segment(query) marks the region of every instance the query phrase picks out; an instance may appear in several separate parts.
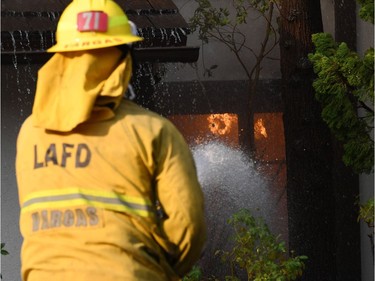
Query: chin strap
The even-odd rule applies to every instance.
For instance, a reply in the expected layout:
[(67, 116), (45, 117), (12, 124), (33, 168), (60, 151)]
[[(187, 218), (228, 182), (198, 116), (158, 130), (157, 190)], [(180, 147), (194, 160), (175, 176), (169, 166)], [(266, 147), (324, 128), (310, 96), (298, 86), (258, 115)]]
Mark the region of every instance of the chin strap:
[[(128, 86), (128, 90), (124, 95), (124, 97), (130, 100), (134, 100), (136, 97), (136, 95), (133, 87), (129, 82)], [(131, 31), (133, 35), (138, 35), (137, 27), (135, 23), (129, 20), (128, 22), (131, 28)], [(126, 44), (130, 50), (132, 49), (133, 45), (131, 42), (130, 44)]]
[(138, 35), (138, 30), (136, 24), (133, 22), (129, 20), (128, 22), (130, 26), (132, 34), (138, 36), (139, 34)]
[(136, 97), (136, 95), (133, 88), (131, 84), (128, 84), (128, 90), (125, 94), (125, 97), (130, 100), (134, 100)]

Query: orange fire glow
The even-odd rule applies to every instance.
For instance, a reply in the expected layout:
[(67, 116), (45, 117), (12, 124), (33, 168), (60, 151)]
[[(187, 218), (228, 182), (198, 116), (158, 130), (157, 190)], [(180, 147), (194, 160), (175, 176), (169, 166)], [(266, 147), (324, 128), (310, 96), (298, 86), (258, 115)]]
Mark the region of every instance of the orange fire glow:
[(212, 114), (207, 117), (207, 120), (209, 124), (209, 128), (212, 133), (218, 135), (223, 135), (227, 134), (231, 131), (232, 125), (233, 123), (237, 122), (237, 116), (232, 114), (225, 113), (223, 114)]
[(255, 137), (256, 139), (260, 139), (262, 135), (265, 138), (269, 137), (268, 136), (267, 131), (264, 125), (264, 122), (262, 118), (258, 118), (260, 119), (257, 119), (254, 125), (254, 129)]

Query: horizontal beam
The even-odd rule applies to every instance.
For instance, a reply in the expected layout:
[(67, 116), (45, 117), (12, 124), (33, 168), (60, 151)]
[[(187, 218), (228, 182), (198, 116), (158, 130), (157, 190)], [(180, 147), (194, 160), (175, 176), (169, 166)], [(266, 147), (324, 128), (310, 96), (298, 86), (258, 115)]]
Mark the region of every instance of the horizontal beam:
[[(171, 62), (192, 63), (197, 61), (199, 57), (199, 47), (161, 47), (139, 48), (134, 49), (134, 59), (139, 62), (157, 62), (166, 63)], [(17, 63), (22, 63), (26, 62), (31, 63), (42, 63), (48, 60), (54, 53), (48, 53), (44, 51), (19, 51), (15, 52), (7, 51), (2, 51), (1, 54), (1, 59), (2, 63), (14, 63), (16, 58)]]
[(152, 47), (150, 48), (143, 48), (135, 49), (134, 54), (135, 59), (141, 62), (176, 62), (189, 63), (196, 62), (199, 57), (199, 47)]

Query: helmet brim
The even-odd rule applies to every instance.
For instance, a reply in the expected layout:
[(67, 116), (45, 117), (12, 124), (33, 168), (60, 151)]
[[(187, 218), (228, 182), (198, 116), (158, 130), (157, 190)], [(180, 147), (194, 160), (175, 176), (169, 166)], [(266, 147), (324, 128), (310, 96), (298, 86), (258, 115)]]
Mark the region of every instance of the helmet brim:
[(144, 40), (144, 38), (138, 36), (132, 35), (128, 35), (124, 36), (101, 36), (90, 39), (77, 40), (72, 42), (57, 43), (46, 51), (50, 53), (62, 52), (81, 51), (97, 49), (116, 46), (121, 45), (128, 44), (132, 44)]

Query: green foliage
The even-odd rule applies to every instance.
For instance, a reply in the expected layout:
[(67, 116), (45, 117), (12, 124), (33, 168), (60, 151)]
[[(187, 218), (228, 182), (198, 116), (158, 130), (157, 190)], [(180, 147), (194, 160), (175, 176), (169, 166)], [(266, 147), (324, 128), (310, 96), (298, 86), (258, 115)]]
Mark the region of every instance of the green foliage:
[(197, 281), (201, 280), (202, 273), (199, 267), (198, 266), (194, 266), (190, 272), (186, 275), (184, 276), (182, 280), (185, 281)]
[(368, 200), (365, 204), (359, 204), (360, 209), (359, 212), (358, 221), (363, 220), (367, 225), (371, 231), (368, 235), (369, 238), (373, 257), (374, 257), (374, 200), (373, 198)]
[(357, 1), (361, 6), (360, 10), (359, 11), (359, 16), (364, 20), (373, 24), (374, 24), (374, 0), (357, 0)]
[[(373, 108), (374, 98), (374, 49), (370, 48), (365, 54), (363, 59), (356, 53), (350, 50), (346, 43), (337, 44), (333, 39), (331, 35), (326, 33), (319, 33), (312, 36), (312, 40), (316, 48), (315, 53), (309, 54), (309, 59), (313, 64), (314, 70), (318, 77), (313, 84), (316, 94), (316, 98), (322, 105), (322, 117), (338, 140), (343, 144), (344, 151), (343, 162), (352, 168), (356, 173), (369, 173), (373, 171), (374, 161), (373, 157), (374, 145), (370, 135), (373, 128), (374, 114)], [(361, 116), (357, 115), (360, 108), (362, 111)]]
[(195, 10), (193, 18), (191, 20), (191, 26), (193, 32), (199, 29), (199, 38), (207, 43), (209, 36), (209, 32), (226, 25), (230, 23), (229, 17), (229, 13), (228, 9), (224, 8), (215, 9), (211, 4), (209, 0), (197, 0), (199, 7)]
[[(5, 243), (1, 243), (1, 255), (7, 255), (10, 253), (6, 250), (5, 249)], [(0, 279), (2, 279), (2, 275), (0, 272)]]
[(7, 255), (10, 253), (8, 251), (4, 249), (5, 247), (5, 243), (1, 243), (1, 255)]
[(360, 210), (358, 220), (360, 220), (362, 219), (368, 226), (373, 228), (374, 226), (374, 200), (373, 198), (369, 200), (364, 204), (361, 204), (360, 206)]
[[(305, 267), (306, 256), (289, 257), (284, 241), (280, 241), (280, 237), (272, 234), (264, 220), (260, 218), (255, 218), (249, 210), (244, 209), (232, 215), (228, 222), (234, 229), (234, 234), (232, 238), (234, 242), (233, 247), (230, 252), (219, 250), (215, 253), (219, 255), (224, 263), (228, 262), (232, 269), (237, 266), (247, 273), (247, 280), (252, 281), (282, 281), (295, 280), (302, 275)], [(207, 280), (216, 281), (221, 280), (215, 276), (211, 276), (206, 279), (202, 278), (202, 274), (200, 268), (195, 266), (190, 273), (183, 278), (183, 281), (192, 281)], [(232, 274), (224, 277), (225, 281), (241, 281), (232, 270)]]
[[(242, 24), (247, 24), (247, 19), (250, 10), (256, 10), (261, 13), (266, 13), (270, 8), (270, 4), (274, 1), (256, 0), (235, 0), (231, 1), (234, 9), (236, 11), (234, 15), (231, 15), (227, 7), (222, 7), (216, 8), (212, 5), (210, 0), (195, 0), (199, 7), (195, 11), (193, 16), (190, 21), (191, 25), (193, 31), (199, 30), (199, 38), (207, 43), (210, 38), (214, 38), (213, 33), (223, 33), (225, 40), (232, 40), (234, 35), (232, 32), (228, 32), (229, 29), (223, 29), (227, 26), (232, 28)], [(239, 33), (237, 30), (235, 33)]]
[[(229, 262), (233, 268), (236, 265), (247, 272), (248, 280), (255, 281), (280, 281), (293, 280), (302, 275), (305, 266), (304, 262), (307, 258), (306, 256), (288, 257), (284, 241), (279, 241), (279, 237), (272, 234), (266, 224), (262, 219), (253, 217), (251, 213), (247, 210), (241, 210), (230, 218), (229, 223), (235, 229), (234, 242), (234, 248), (229, 252), (219, 250), (217, 254), (221, 255), (223, 262)], [(229, 281), (240, 280), (233, 273), (232, 276), (226, 276), (225, 280)]]

